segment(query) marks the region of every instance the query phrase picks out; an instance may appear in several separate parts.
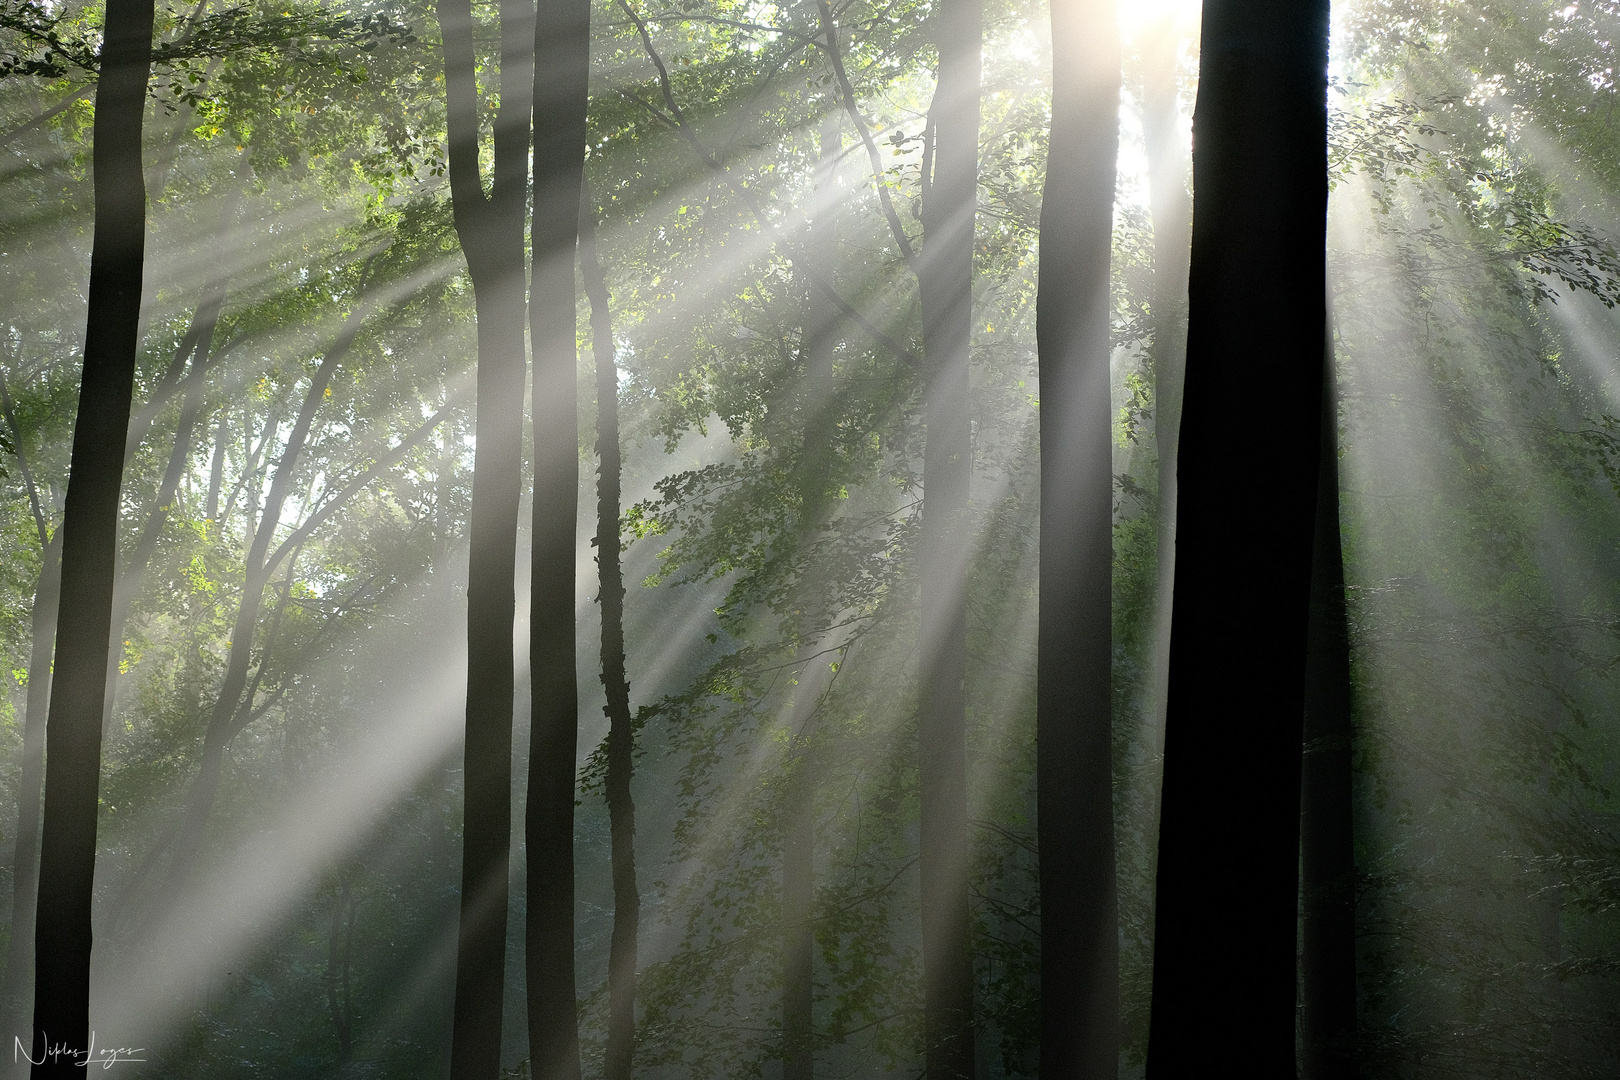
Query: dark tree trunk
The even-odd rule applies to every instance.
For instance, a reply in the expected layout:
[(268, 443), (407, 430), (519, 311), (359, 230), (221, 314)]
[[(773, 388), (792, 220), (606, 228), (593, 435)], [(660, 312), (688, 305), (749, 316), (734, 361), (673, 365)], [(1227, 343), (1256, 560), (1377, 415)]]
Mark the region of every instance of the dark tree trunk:
[(1053, 1080), (1114, 1078), (1118, 1073), (1119, 962), (1112, 778), (1111, 670), (1112, 410), (1110, 402), (1110, 268), (1121, 76), (1118, 35), (1112, 0), (1055, 0), (1051, 8), (1054, 82), (1051, 136), (1042, 205), (1037, 333), (1040, 362), (1041, 509), (1037, 729), (1037, 782), (1041, 909), (1041, 1075)]
[(574, 948), (573, 818), (578, 730), (574, 566), (579, 484), (578, 449), (575, 260), (582, 192), (590, 47), (589, 0), (544, 0), (536, 25), (535, 135), (530, 330), (533, 352), (534, 474), (530, 660), (531, 684), (531, 734), (525, 827), (527, 863), (526, 976), (531, 1063), (534, 1080), (578, 1080), (580, 1068)]
[[(141, 164), (141, 136), (153, 30), (153, 0), (108, 0), (93, 130), (95, 213), (84, 365), (64, 511), (60, 617), (47, 731), (47, 759), (35, 938), (36, 974), (32, 1061), (43, 1058), (47, 1040), (80, 1051), (88, 1050), (92, 896), (95, 863), (103, 700), (117, 549), (117, 530), (124, 442), (130, 419), (144, 258), (145, 196)], [(54, 1057), (33, 1068), (36, 1077), (82, 1076), (72, 1055)]]
[(354, 1010), (352, 996), (351, 972), (355, 915), (358, 901), (348, 881), (343, 880), (334, 899), (329, 920), (328, 955), (324, 980), (329, 1012), (338, 1042), (338, 1064), (346, 1064), (352, 1057)]
[(1340, 522), (1336, 396), (1330, 336), (1325, 354), (1321, 441), (1305, 692), (1305, 740), (1301, 806), (1302, 939), (1301, 990), (1302, 1077), (1306, 1080), (1353, 1080), (1359, 1074), (1356, 1051), (1357, 1007), (1353, 818), (1352, 722), (1349, 642)]
[(516, 530), (521, 481), (522, 401), (525, 381), (523, 227), (526, 199), (534, 40), (533, 6), (525, 0), (501, 0), (500, 110), (495, 120), (493, 180), (490, 194), (484, 194), (478, 160), (478, 95), (470, 0), (440, 0), (438, 10), (445, 50), (449, 166), (454, 219), (474, 289), (478, 344), (477, 413), (468, 569), (468, 664), (465, 727), (463, 862), (451, 1060), (451, 1080), (493, 1080), (499, 1073), (508, 905), (513, 702)]
[(597, 397), (597, 447), (599, 463), (596, 537), (601, 615), (601, 680), (607, 700), (603, 710), (609, 721), (605, 792), (610, 818), (611, 868), (614, 908), (608, 969), (609, 1011), (603, 1066), (605, 1080), (631, 1080), (635, 1040), (635, 1001), (639, 902), (634, 851), (635, 811), (631, 787), (634, 756), (634, 733), (625, 660), (624, 595), (619, 542), (621, 455), (618, 416), (618, 369), (615, 361), (607, 284), (595, 245), (595, 209), (587, 189), (581, 197), (578, 246), (582, 280), (589, 305)]
[(938, 77), (931, 113), (935, 133), (932, 179), (923, 204), (925, 243), (918, 269), (924, 345), (926, 434), (921, 552), (921, 589), (920, 855), (926, 1080), (956, 1080), (974, 1075), (973, 962), (969, 905), (965, 719), (967, 516), (972, 460), (968, 395), (983, 9), (981, 0), (943, 0), (937, 17)]
[(1155, 747), (1161, 752), (1166, 706), (1175, 558), (1176, 466), (1185, 360), (1185, 326), (1191, 204), (1187, 188), (1189, 162), (1183, 140), (1177, 69), (1179, 36), (1167, 18), (1156, 35), (1151, 35), (1144, 60), (1143, 129), (1148, 158), (1154, 266), (1152, 306), (1154, 398), (1153, 402), (1158, 484), (1157, 577), (1154, 631), (1154, 669)]
[[(1299, 808), (1306, 644), (1319, 456), (1325, 282), (1327, 1), (1317, 0), (1211, 0), (1204, 8), (1194, 167), (1195, 206), (1191, 257), (1186, 384), (1180, 438), (1176, 572), (1157, 894), (1154, 987), (1148, 1069), (1153, 1080), (1232, 1075), (1271, 1080), (1295, 1076)], [(1263, 429), (1267, 464), (1264, 489), (1255, 487), (1257, 434)]]
[[(6, 1029), (20, 1031), (30, 1008), (39, 848), (40, 799), (43, 786), (46, 722), (50, 698), (51, 666), (57, 628), (61, 573), (61, 529), (57, 530), (45, 545), (31, 613), (31, 642), (23, 743), (18, 782), (18, 808), (13, 867), (12, 919), (3, 987)], [(11, 1073), (25, 1072), (12, 1066)]]
[[(825, 589), (811, 549), (829, 514), (828, 490), (836, 413), (834, 367), (839, 315), (826, 290), (813, 285), (816, 280), (831, 288), (834, 282), (838, 209), (835, 181), (841, 139), (836, 113), (829, 112), (821, 123), (818, 167), (809, 241), (802, 257), (806, 279), (807, 312), (801, 348), (804, 370), (797, 396), (803, 440), (797, 474), (799, 521), (793, 540), (799, 565), (796, 602), (799, 610), (790, 733), (790, 772), (785, 802), (782, 866), (783, 1080), (811, 1080), (814, 1074), (815, 828), (816, 766), (814, 720), (826, 684), (827, 664), (814, 658), (822, 643)], [(831, 34), (831, 19), (823, 19)]]

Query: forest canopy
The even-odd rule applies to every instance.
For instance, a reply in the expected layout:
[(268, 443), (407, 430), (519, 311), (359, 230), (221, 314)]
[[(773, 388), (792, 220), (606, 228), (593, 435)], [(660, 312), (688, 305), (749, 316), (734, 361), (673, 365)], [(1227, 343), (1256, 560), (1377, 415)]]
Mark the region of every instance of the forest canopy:
[(1620, 1075), (1620, 159), (1617, 0), (1065, 0), (365, 0), (0, 0), (0, 1025), (16, 1077), (100, 1064), (153, 1077), (642, 1078), (1022, 1077), (1599, 1078)]

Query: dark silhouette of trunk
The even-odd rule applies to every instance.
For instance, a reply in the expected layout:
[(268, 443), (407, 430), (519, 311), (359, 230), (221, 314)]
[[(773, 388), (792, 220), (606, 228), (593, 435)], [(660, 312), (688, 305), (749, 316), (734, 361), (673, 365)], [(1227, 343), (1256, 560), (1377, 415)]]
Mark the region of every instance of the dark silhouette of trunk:
[[(41, 794), (43, 785), (46, 720), (50, 697), (51, 663), (57, 629), (61, 563), (61, 530), (57, 529), (44, 544), (31, 615), (31, 644), (23, 742), (18, 781), (18, 808), (13, 867), (12, 917), (3, 988), (7, 1030), (20, 1031), (29, 1013), (33, 955)], [(20, 1075), (23, 1071), (13, 1065), (10, 1071)]]
[(922, 207), (925, 241), (917, 272), (923, 325), (926, 434), (923, 480), (925, 502), (921, 530), (921, 694), (919, 722), (920, 853), (925, 1059), (926, 1080), (956, 1080), (974, 1075), (973, 958), (969, 909), (965, 697), (967, 563), (970, 545), (966, 520), (972, 464), (968, 394), (983, 9), (981, 0), (943, 0), (937, 18), (938, 76), (930, 114), (934, 130), (933, 173)]
[(1359, 1075), (1356, 1048), (1355, 870), (1353, 836), (1352, 716), (1349, 639), (1340, 522), (1336, 395), (1330, 335), (1324, 355), (1320, 458), (1306, 667), (1304, 749), (1301, 801), (1301, 1035), (1303, 1080), (1352, 1080)]
[(1052, 126), (1041, 214), (1041, 257), (1037, 314), (1040, 386), (1041, 494), (1037, 736), (1037, 806), (1041, 908), (1041, 1074), (1054, 1080), (1114, 1078), (1118, 1073), (1119, 967), (1112, 775), (1111, 671), (1112, 410), (1110, 400), (1110, 273), (1121, 76), (1118, 33), (1112, 0), (1055, 0), (1052, 6), (1053, 78)]
[(1144, 62), (1143, 129), (1149, 167), (1151, 219), (1154, 239), (1154, 271), (1152, 305), (1154, 397), (1153, 401), (1158, 483), (1157, 578), (1154, 632), (1154, 705), (1156, 718), (1155, 747), (1162, 752), (1169, 665), (1169, 649), (1175, 561), (1176, 466), (1186, 348), (1185, 326), (1191, 204), (1187, 188), (1188, 157), (1183, 141), (1177, 66), (1179, 35), (1173, 34), (1171, 20), (1165, 19), (1157, 33), (1150, 33)]
[(605, 1080), (631, 1080), (635, 1039), (635, 995), (639, 901), (634, 853), (635, 813), (632, 791), (634, 733), (626, 669), (624, 627), (624, 593), (619, 542), (621, 455), (618, 415), (618, 369), (615, 361), (607, 284), (595, 245), (595, 209), (588, 190), (582, 190), (579, 221), (579, 259), (584, 290), (590, 304), (590, 320), (597, 395), (597, 449), (599, 461), (596, 544), (601, 608), (601, 679), (607, 700), (603, 710), (609, 721), (605, 791), (610, 819), (611, 867), (614, 907), (608, 968), (609, 1012), (603, 1063)]
[(329, 917), (328, 956), (324, 980), (329, 1013), (333, 1022), (339, 1048), (338, 1063), (343, 1064), (351, 1061), (354, 1012), (351, 973), (352, 965), (354, 926), (358, 900), (347, 880), (340, 883)]
[[(153, 0), (108, 0), (93, 124), (94, 225), (83, 370), (64, 511), (60, 612), (47, 733), (46, 773), (35, 938), (36, 969), (31, 1060), (41, 1061), (48, 1041), (87, 1051), (93, 896), (104, 685), (112, 608), (124, 439), (128, 428), (138, 339), (145, 232), (145, 195), (141, 164), (141, 136), (153, 30)], [(33, 1067), (35, 1077), (69, 1077), (82, 1075), (72, 1054), (55, 1056)]]
[[(817, 778), (814, 723), (819, 701), (826, 686), (828, 665), (816, 658), (828, 618), (824, 610), (825, 584), (811, 549), (831, 510), (828, 492), (836, 420), (834, 368), (839, 313), (827, 289), (815, 288), (814, 281), (834, 285), (838, 208), (835, 184), (841, 137), (835, 112), (822, 118), (819, 135), (819, 156), (808, 243), (802, 257), (807, 309), (801, 348), (803, 372), (797, 396), (803, 439), (796, 479), (800, 515), (793, 541), (800, 569), (794, 601), (799, 609), (792, 709), (789, 722), (790, 760), (784, 811), (782, 884), (784, 1080), (811, 1080), (814, 1074), (815, 835)], [(824, 32), (835, 34), (830, 18), (823, 18)]]
[[(1187, 366), (1178, 463), (1177, 553), (1156, 912), (1156, 939), (1148, 1075), (1154, 1080), (1231, 1075), (1267, 1079), (1295, 1076), (1299, 821), (1306, 644), (1318, 475), (1325, 306), (1327, 0), (1211, 0), (1205, 5), (1193, 165), (1196, 198), (1190, 268)], [(1256, 487), (1257, 424), (1262, 424), (1267, 465), (1263, 492)]]
[(477, 420), (469, 546), (468, 611), (468, 667), (465, 724), (463, 860), (450, 1075), (453, 1080), (493, 1080), (499, 1072), (508, 901), (513, 703), (516, 530), (521, 481), (522, 404), (525, 380), (523, 235), (534, 55), (533, 6), (524, 0), (501, 2), (500, 109), (495, 120), (493, 184), (485, 196), (478, 161), (478, 95), (470, 0), (440, 0), (437, 10), (444, 40), (449, 159), (453, 216), (474, 288), (478, 343)]
[(575, 261), (582, 195), (590, 48), (589, 0), (545, 0), (536, 23), (535, 137), (530, 330), (533, 352), (533, 496), (530, 661), (531, 683), (531, 734), (526, 811), (526, 987), (532, 1075), (537, 1080), (578, 1080), (580, 1065), (574, 950), (574, 808), (578, 726), (574, 567), (579, 489)]

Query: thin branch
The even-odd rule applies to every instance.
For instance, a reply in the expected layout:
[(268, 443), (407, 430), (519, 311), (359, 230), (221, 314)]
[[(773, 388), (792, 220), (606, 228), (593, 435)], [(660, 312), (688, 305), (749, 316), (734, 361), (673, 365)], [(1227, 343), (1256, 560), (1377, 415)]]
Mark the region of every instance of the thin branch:
[(14, 128), (0, 136), (0, 146), (4, 146), (12, 141), (33, 130), (42, 126), (65, 111), (78, 101), (90, 96), (95, 91), (96, 83), (92, 81), (71, 95), (32, 119)]
[(376, 477), (391, 468), (405, 453), (423, 440), (447, 418), (452, 408), (460, 402), (463, 395), (454, 395), (419, 427), (376, 461), (373, 465), (320, 507), (280, 545), (266, 561), (261, 573), (267, 577), (291, 551), (305, 542), (310, 535), (334, 515), (341, 506), (371, 483)]
[[(617, 0), (620, 6), (636, 24), (643, 46), (659, 73), (663, 97), (670, 110), (667, 114), (643, 98), (629, 91), (619, 90), (620, 95), (641, 105), (658, 119), (676, 131), (710, 169), (718, 174), (744, 200), (762, 228), (772, 232), (777, 231), (750, 192), (732, 179), (728, 168), (713, 157), (697, 139), (674, 97), (666, 66), (653, 45), (644, 22), (626, 0)], [(884, 349), (913, 368), (920, 370), (922, 361), (912, 352), (880, 330), (837, 293), (819, 274), (806, 268), (795, 267), (804, 272), (807, 279), (847, 317)], [(909, 262), (912, 257), (908, 243), (902, 248)]]
[(901, 254), (913, 271), (917, 271), (915, 251), (893, 204), (888, 186), (884, 181), (881, 155), (872, 136), (870, 129), (859, 110), (838, 42), (837, 28), (828, 0), (817, 0), (826, 47), (840, 88), (844, 107), (866, 148), (874, 184), (884, 213)]

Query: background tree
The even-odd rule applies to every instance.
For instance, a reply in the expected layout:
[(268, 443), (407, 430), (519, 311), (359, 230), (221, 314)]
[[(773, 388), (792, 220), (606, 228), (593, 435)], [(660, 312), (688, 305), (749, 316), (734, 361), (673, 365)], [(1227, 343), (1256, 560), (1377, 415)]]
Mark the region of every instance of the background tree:
[(1036, 774), (1041, 884), (1041, 1065), (1043, 1076), (1114, 1077), (1118, 1073), (1119, 985), (1111, 710), (1112, 418), (1109, 381), (1112, 237), (1120, 87), (1119, 36), (1112, 9), (1105, 4), (1053, 4), (1053, 114), (1041, 216), (1042, 256), (1037, 332), (1041, 359), (1041, 569)]

